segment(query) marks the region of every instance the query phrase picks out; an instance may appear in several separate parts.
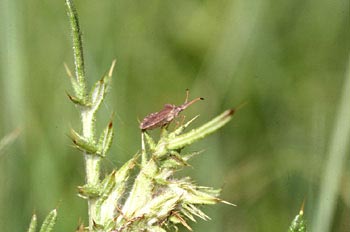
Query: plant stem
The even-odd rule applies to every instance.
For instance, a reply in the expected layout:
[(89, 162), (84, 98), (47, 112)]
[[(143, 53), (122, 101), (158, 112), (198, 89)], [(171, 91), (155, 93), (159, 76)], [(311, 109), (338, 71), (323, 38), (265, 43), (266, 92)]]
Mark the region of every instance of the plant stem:
[(328, 158), (322, 179), (320, 190), (320, 194), (317, 207), (316, 215), (313, 222), (312, 231), (323, 232), (330, 231), (333, 219), (335, 216), (335, 209), (337, 205), (337, 199), (339, 192), (341, 177), (344, 171), (349, 148), (350, 130), (350, 125), (349, 121), (350, 115), (350, 106), (349, 102), (350, 96), (350, 57), (348, 57), (348, 64), (343, 86), (342, 94), (338, 108), (338, 112), (336, 115), (335, 123), (331, 137), (331, 141), (328, 153)]
[[(79, 25), (78, 16), (74, 5), (71, 0), (66, 0), (67, 12), (69, 19), (72, 32), (73, 46), (74, 57), (75, 65), (75, 71), (77, 86), (75, 90), (77, 96), (82, 102), (86, 104), (89, 102), (89, 98), (86, 92), (87, 86), (85, 75), (84, 66), (83, 50), (80, 26)], [(100, 174), (100, 164), (101, 158), (95, 154), (91, 154), (84, 152), (85, 165), (86, 173), (86, 185), (90, 187), (94, 187), (99, 184)], [(94, 142), (95, 121), (94, 116), (94, 110), (90, 107), (81, 107), (82, 132), (83, 136), (87, 141)], [(88, 207), (89, 227), (89, 231), (92, 231), (93, 227), (93, 219), (96, 218), (96, 199), (92, 197), (88, 196)]]
[[(100, 164), (101, 158), (98, 156), (84, 152), (85, 165), (86, 177), (86, 184), (89, 186), (97, 186), (99, 182), (100, 174)], [(89, 140), (93, 140), (94, 135), (93, 133), (95, 125), (93, 118), (93, 113), (87, 110), (81, 112), (83, 135), (83, 136)], [(93, 218), (95, 218), (96, 214), (96, 199), (88, 197), (88, 204), (89, 226), (89, 230), (92, 231), (93, 222)]]

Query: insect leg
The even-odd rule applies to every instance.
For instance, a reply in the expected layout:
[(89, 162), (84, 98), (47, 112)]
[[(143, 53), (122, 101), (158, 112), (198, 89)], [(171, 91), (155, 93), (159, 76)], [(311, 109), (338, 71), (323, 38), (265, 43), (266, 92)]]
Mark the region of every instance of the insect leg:
[(182, 126), (184, 123), (186, 116), (185, 115), (181, 115), (181, 121), (180, 125)]
[(188, 101), (189, 93), (189, 89), (186, 89), (186, 96), (185, 103), (189, 102)]

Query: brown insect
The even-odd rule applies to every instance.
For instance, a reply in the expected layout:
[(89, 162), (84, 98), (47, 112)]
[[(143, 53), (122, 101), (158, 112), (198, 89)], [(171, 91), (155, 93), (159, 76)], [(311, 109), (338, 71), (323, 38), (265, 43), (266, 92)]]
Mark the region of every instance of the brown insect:
[(176, 106), (172, 104), (165, 104), (163, 109), (162, 110), (158, 112), (152, 113), (145, 117), (140, 124), (140, 128), (142, 131), (156, 129), (154, 128), (162, 127), (167, 125), (184, 110), (191, 105), (199, 100), (204, 100), (204, 98), (199, 97), (188, 102), (189, 90), (186, 90), (186, 97), (185, 101), (182, 105), (178, 106)]

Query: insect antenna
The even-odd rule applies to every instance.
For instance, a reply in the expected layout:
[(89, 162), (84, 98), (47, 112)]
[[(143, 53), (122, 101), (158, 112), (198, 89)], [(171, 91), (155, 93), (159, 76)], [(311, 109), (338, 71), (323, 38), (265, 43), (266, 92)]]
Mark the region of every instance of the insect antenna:
[(185, 109), (194, 103), (200, 100), (204, 100), (205, 99), (201, 97), (197, 97), (199, 98), (196, 98), (189, 102), (186, 102), (182, 105), (178, 107), (182, 110), (184, 110)]

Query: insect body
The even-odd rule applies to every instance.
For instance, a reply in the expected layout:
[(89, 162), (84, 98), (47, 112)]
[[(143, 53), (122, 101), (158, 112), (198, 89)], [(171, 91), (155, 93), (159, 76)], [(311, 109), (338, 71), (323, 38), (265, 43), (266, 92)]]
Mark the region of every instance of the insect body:
[(191, 105), (199, 100), (203, 100), (205, 99), (200, 97), (188, 102), (188, 98), (189, 92), (187, 89), (186, 94), (186, 98), (185, 102), (181, 105), (180, 106), (176, 106), (172, 104), (165, 104), (163, 109), (161, 111), (149, 114), (150, 115), (146, 116), (140, 124), (140, 128), (142, 131), (156, 129), (154, 128), (162, 127), (169, 124), (174, 118), (178, 116), (180, 112), (181, 112)]

